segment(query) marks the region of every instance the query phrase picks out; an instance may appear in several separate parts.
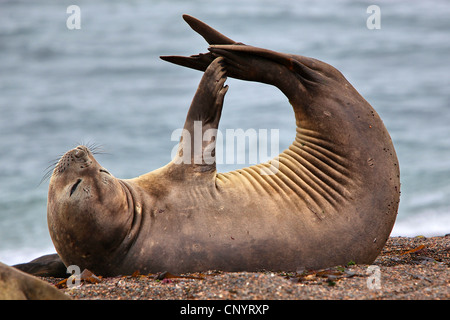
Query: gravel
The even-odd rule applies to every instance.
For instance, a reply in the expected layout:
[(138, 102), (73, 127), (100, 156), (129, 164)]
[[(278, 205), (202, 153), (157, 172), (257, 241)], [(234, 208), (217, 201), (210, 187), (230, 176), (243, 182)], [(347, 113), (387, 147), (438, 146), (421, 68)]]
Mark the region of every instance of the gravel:
[(300, 268), (295, 272), (232, 272), (212, 271), (179, 275), (169, 273), (110, 277), (106, 278), (87, 276), (80, 285), (68, 288), (64, 279), (46, 278), (42, 279), (55, 285), (66, 294), (74, 299), (89, 300), (330, 300), (450, 300), (450, 235), (439, 237), (391, 237), (380, 255), (372, 265), (356, 265), (352, 264), (320, 270), (307, 270)]

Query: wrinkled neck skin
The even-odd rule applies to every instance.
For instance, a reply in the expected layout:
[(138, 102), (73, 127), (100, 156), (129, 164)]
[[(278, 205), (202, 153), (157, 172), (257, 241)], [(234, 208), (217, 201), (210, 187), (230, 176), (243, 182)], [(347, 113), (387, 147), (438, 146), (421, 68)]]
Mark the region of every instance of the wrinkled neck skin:
[(97, 162), (90, 151), (83, 145), (67, 152), (60, 160), (54, 171), (50, 181), (48, 199), (48, 223), (50, 234), (56, 249), (66, 266), (71, 265), (78, 265), (82, 270), (86, 268), (104, 275), (113, 273), (120, 268), (120, 261), (117, 257), (124, 256), (128, 249), (134, 243), (142, 218), (141, 214), (142, 210), (140, 202), (141, 194), (128, 183), (114, 177)]

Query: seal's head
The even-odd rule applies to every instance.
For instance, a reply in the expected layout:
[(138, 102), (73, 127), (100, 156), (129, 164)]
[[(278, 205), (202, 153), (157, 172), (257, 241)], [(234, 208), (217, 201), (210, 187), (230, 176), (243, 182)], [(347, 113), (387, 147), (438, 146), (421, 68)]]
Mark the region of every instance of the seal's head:
[(89, 268), (93, 265), (99, 265), (96, 256), (105, 258), (105, 252), (114, 252), (120, 245), (127, 233), (131, 218), (127, 213), (130, 207), (127, 187), (121, 180), (114, 177), (96, 161), (91, 151), (86, 146), (79, 146), (64, 154), (56, 165), (51, 178), (49, 188), (47, 212), (48, 224), (51, 237), (57, 251), (66, 265), (75, 264), (84, 268)]

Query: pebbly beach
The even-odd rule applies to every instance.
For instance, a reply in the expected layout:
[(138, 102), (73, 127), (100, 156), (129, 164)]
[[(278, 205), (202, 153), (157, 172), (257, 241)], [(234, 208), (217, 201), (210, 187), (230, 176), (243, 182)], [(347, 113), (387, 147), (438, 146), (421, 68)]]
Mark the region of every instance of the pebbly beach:
[(432, 237), (390, 237), (383, 250), (372, 265), (357, 265), (350, 261), (347, 265), (318, 270), (308, 270), (300, 266), (295, 272), (272, 271), (250, 272), (223, 272), (219, 270), (211, 270), (203, 273), (173, 274), (169, 270), (156, 274), (139, 274), (137, 271), (134, 275), (103, 278), (95, 275), (86, 276), (77, 286), (67, 285), (67, 280), (60, 278), (40, 278), (55, 286), (71, 298), (77, 300), (446, 300), (450, 299), (450, 235)]

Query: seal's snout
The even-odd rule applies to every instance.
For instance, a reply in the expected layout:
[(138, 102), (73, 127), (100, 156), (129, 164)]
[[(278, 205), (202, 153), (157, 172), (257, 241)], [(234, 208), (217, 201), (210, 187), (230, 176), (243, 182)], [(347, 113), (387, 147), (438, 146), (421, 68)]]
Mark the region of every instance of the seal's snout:
[(79, 146), (69, 151), (74, 162), (79, 163), (81, 163), (80, 169), (84, 168), (88, 166), (92, 163), (91, 154), (88, 148), (84, 146)]
[(79, 159), (79, 158), (83, 158), (87, 156), (87, 151), (88, 151), (86, 147), (82, 146), (77, 146), (73, 151), (74, 158), (75, 157)]
[(94, 160), (88, 148), (84, 146), (79, 146), (67, 152), (61, 157), (56, 166), (53, 173), (53, 176), (57, 176), (62, 174), (68, 170), (72, 172), (77, 171), (90, 167)]

